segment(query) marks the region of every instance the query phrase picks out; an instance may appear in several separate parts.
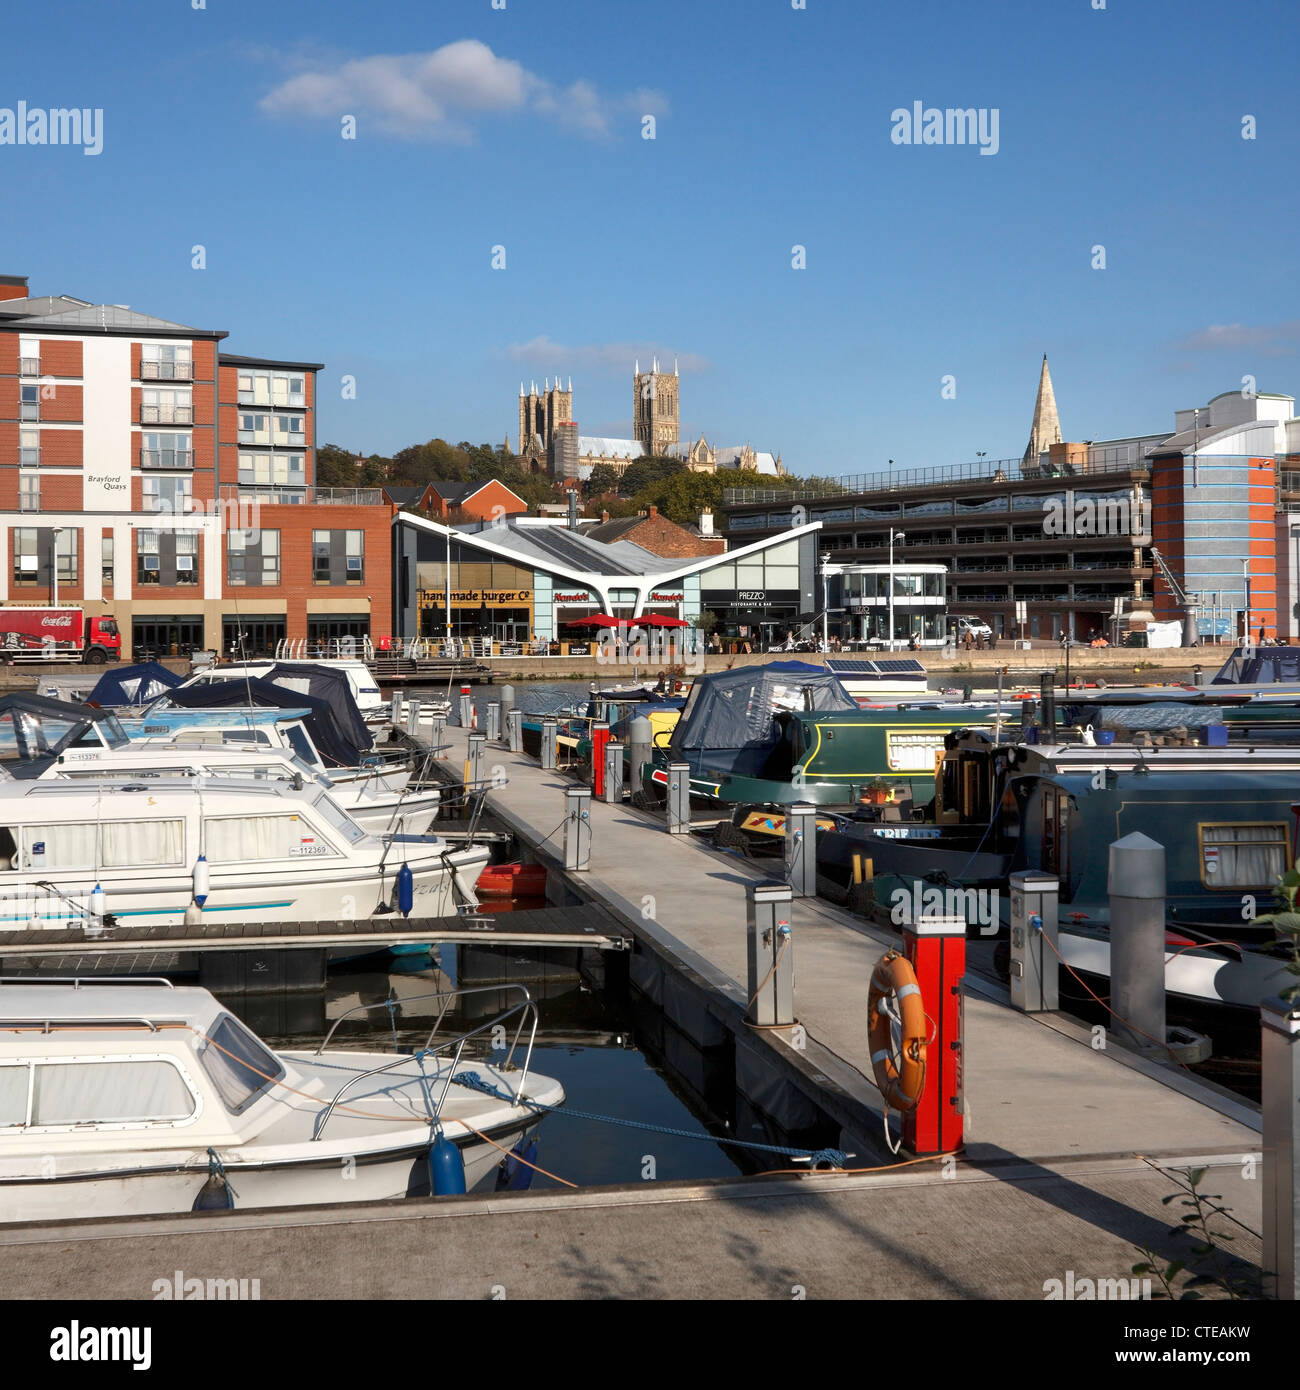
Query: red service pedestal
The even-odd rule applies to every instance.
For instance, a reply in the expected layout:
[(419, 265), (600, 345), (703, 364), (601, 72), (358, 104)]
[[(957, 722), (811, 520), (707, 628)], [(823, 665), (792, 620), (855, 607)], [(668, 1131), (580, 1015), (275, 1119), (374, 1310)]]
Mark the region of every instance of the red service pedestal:
[(595, 799), (603, 799), (605, 792), (605, 750), (610, 738), (610, 729), (607, 722), (594, 722), (591, 726), (592, 794)]
[(904, 950), (914, 970), (933, 1037), (927, 1048), (925, 1086), (918, 1106), (904, 1115), (903, 1132), (905, 1147), (918, 1156), (950, 1152), (961, 1147), (964, 1140), (962, 1081), (962, 984), (966, 958), (966, 922), (961, 916), (922, 917), (903, 926)]

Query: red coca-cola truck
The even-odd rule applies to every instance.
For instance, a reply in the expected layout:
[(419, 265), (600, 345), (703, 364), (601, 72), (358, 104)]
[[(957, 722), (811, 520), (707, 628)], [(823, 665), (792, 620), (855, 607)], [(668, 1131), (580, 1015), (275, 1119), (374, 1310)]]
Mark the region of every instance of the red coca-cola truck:
[(121, 638), (116, 620), (110, 616), (85, 615), (78, 607), (49, 607), (0, 605), (0, 662), (8, 663), (37, 661), (100, 664), (121, 659)]

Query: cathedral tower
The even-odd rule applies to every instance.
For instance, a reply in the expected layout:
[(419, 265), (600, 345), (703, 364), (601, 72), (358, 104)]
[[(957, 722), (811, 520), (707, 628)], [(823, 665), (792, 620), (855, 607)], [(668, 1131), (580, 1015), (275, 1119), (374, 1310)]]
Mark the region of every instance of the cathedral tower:
[(640, 373), (639, 362), (634, 365), (634, 434), (648, 454), (662, 455), (668, 446), (679, 441), (679, 378), (675, 363), (673, 373), (659, 372), (657, 359), (653, 359), (651, 372)]

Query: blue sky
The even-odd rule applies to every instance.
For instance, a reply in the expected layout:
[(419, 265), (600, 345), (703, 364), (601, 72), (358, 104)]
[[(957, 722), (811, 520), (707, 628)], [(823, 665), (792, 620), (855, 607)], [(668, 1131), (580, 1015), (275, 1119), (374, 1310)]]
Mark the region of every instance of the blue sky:
[[(0, 273), (29, 274), (33, 293), (70, 293), (229, 332), (228, 351), (321, 361), (319, 438), (370, 453), (429, 438), (515, 440), (518, 381), (571, 375), (583, 433), (630, 433), (632, 355), (682, 355), (682, 431), (781, 452), (796, 472), (843, 473), (1020, 455), (1027, 439), (1041, 353), (1049, 353), (1066, 437), (1085, 440), (1172, 427), (1172, 413), (1256, 376), (1259, 390), (1298, 394), (1296, 267), (1298, 105), (1293, 68), (1298, 17), (1287, 0), (999, 0), (810, 0), (798, 11), (786, 0), (510, 0), (498, 11), (487, 0), (273, 0), (53, 0), (6, 14), (0, 105), (103, 107), (104, 152), (0, 145)], [(892, 143), (891, 112), (913, 105), (997, 109), (999, 149)], [(341, 139), (341, 115), (357, 116), (356, 140)], [(207, 269), (191, 269), (192, 245), (205, 246)], [(343, 375), (356, 377), (356, 400), (340, 398)], [(642, 115), (656, 115), (656, 139), (642, 139)], [(806, 246), (807, 269), (791, 269), (794, 245)]]

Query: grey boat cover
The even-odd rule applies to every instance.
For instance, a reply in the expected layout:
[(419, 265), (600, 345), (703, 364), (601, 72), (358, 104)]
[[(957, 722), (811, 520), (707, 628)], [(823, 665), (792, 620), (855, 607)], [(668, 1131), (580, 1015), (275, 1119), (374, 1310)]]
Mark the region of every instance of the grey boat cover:
[(681, 718), (673, 729), (668, 751), (670, 760), (687, 761), (696, 772), (702, 768), (758, 776), (782, 733), (776, 715), (787, 710), (850, 711), (859, 708), (837, 676), (823, 666), (792, 661), (736, 669), (696, 678)]
[(1262, 647), (1258, 648), (1237, 648), (1212, 679), (1211, 685), (1249, 685), (1300, 682), (1300, 647)]
[(348, 677), (343, 671), (314, 663), (277, 662), (264, 678), (283, 689), (325, 701), (330, 707), (337, 725), (348, 741), (363, 751), (373, 749), (373, 736), (358, 708)]

